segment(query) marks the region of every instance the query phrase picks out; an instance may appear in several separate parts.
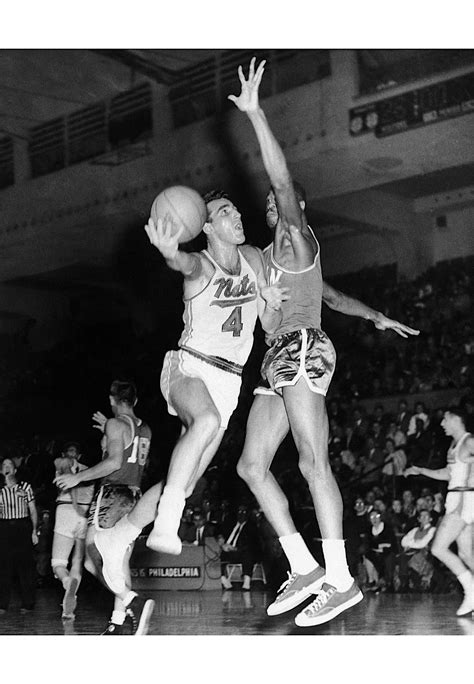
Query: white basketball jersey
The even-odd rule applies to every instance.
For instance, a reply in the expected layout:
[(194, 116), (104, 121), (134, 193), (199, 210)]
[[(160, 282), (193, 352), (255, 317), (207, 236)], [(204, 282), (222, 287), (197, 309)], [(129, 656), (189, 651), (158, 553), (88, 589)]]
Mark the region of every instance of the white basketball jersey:
[(466, 432), (458, 441), (454, 446), (450, 446), (447, 455), (447, 466), (450, 478), (449, 481), (449, 489), (468, 486), (469, 482), (470, 464), (462, 461), (459, 458), (460, 449), (464, 442), (471, 434)]
[(215, 272), (206, 286), (201, 292), (189, 299), (184, 299), (184, 329), (179, 342), (179, 347), (191, 349), (210, 357), (219, 357), (239, 366), (243, 366), (247, 360), (253, 344), (253, 334), (257, 316), (257, 275), (239, 249), (241, 267), (239, 275), (228, 275), (210, 255), (206, 249), (202, 253), (215, 266)]

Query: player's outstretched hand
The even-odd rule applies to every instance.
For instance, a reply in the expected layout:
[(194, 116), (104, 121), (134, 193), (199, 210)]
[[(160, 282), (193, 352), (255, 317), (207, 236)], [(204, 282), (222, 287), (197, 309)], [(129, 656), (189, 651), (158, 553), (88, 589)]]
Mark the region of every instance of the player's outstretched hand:
[(107, 417), (102, 413), (100, 411), (96, 411), (93, 415), (92, 417), (93, 423), (93, 428), (98, 429), (103, 433), (105, 430), (105, 425), (107, 421)]
[(152, 245), (157, 248), (166, 260), (172, 260), (176, 257), (179, 247), (179, 239), (184, 230), (184, 225), (177, 228), (169, 215), (166, 215), (165, 220), (158, 218), (156, 224), (151, 217), (145, 227), (145, 230)]
[(405, 477), (413, 475), (417, 475), (421, 474), (420, 467), (414, 465), (404, 470), (403, 475)]
[(420, 331), (412, 328), (401, 323), (395, 320), (390, 319), (384, 315), (380, 313), (377, 318), (377, 319), (373, 321), (376, 328), (380, 330), (392, 330), (401, 336), (406, 338), (410, 335), (419, 335)]
[(54, 480), (54, 484), (55, 484), (61, 489), (68, 489), (72, 488), (76, 486), (80, 483), (79, 474), (62, 474), (57, 476)]
[(289, 300), (288, 287), (282, 287), (278, 281), (273, 284), (271, 285), (266, 285), (260, 288), (260, 293), (265, 302), (267, 307), (273, 310), (280, 310), (283, 301)]
[(238, 66), (238, 73), (241, 85), (241, 92), (239, 96), (229, 95), (228, 99), (233, 102), (241, 111), (248, 112), (256, 111), (259, 107), (258, 90), (264, 72), (265, 60), (261, 61), (256, 70), (255, 69), (256, 58), (254, 56), (250, 62), (248, 79), (245, 79), (242, 66)]

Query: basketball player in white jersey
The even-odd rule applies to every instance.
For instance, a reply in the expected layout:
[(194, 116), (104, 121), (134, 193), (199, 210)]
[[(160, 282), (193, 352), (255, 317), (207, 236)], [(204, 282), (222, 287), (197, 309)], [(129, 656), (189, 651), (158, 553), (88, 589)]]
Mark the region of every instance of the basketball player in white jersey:
[[(55, 522), (53, 538), (51, 564), (54, 575), (62, 584), (65, 591), (62, 604), (62, 619), (73, 619), (77, 601), (76, 596), (82, 577), (82, 569), (84, 559), (88, 512), (94, 493), (94, 486), (90, 484), (85, 486), (78, 486), (68, 490), (59, 490), (56, 502)], [(81, 461), (81, 452), (78, 443), (70, 442), (64, 446), (61, 456), (54, 460), (56, 476), (66, 473), (74, 473), (87, 468)]]
[[(287, 288), (288, 296), (282, 304), (279, 325), (266, 337), (270, 347), (261, 366), (266, 387), (258, 388), (248, 419), (246, 441), (237, 470), (257, 499), (265, 515), (275, 530), (290, 564), (291, 573), (274, 602), (266, 609), (271, 616), (282, 613), (296, 606), (313, 594), (318, 594), (316, 599), (295, 618), (298, 626), (310, 626), (326, 622), (361, 600), (362, 594), (348, 571), (342, 529), (342, 499), (329, 463), (328, 452), (328, 422), (325, 404), (325, 396), (334, 371), (336, 356), (333, 345), (321, 328), (321, 301), (337, 311), (371, 320), (379, 330), (391, 329), (404, 337), (418, 332), (337, 291), (322, 281), (319, 245), (304, 213), (305, 201), (301, 191), (296, 192), (282, 151), (270, 128), (259, 103), (258, 92), (264, 69), (264, 61), (255, 69), (255, 57), (251, 62), (247, 80), (240, 66), (241, 95), (228, 97), (240, 110), (246, 113), (255, 131), (272, 188), (267, 197), (266, 214), (267, 223), (274, 232), (273, 243), (264, 252), (267, 281), (278, 281)], [(290, 428), (299, 454), (299, 467), (309, 486), (321, 534), (326, 569), (321, 568), (310, 553), (289, 514), (288, 501), (269, 468), (277, 450)]]
[(154, 518), (155, 524), (146, 544), (153, 550), (178, 555), (182, 547), (178, 529), (186, 498), (191, 494), (197, 481), (209, 465), (221, 442), (231, 416), (237, 405), (240, 391), (242, 370), (252, 348), (255, 324), (258, 315), (265, 331), (271, 332), (279, 319), (279, 309), (286, 296), (279, 284), (267, 286), (264, 276), (261, 251), (244, 243), (245, 238), (240, 212), (224, 193), (209, 193), (205, 198), (208, 215), (203, 230), (207, 237), (208, 248), (198, 253), (187, 253), (179, 249), (180, 234), (169, 218), (156, 224), (150, 219), (146, 229), (151, 244), (159, 250), (169, 267), (183, 274), (184, 329), (178, 344), (180, 349), (166, 353), (161, 376), (161, 389), (170, 413), (179, 417), (182, 423), (181, 435), (173, 451), (164, 489), (160, 499), (157, 514), (150, 519), (148, 501), (154, 497), (154, 487), (147, 491), (130, 514), (124, 517), (115, 527), (96, 538), (96, 545), (103, 560), (103, 572), (109, 587), (120, 597), (126, 590), (122, 569), (125, 549)]
[[(456, 612), (457, 616), (470, 615), (474, 610), (474, 538), (474, 437), (465, 429), (465, 415), (461, 408), (451, 408), (445, 412), (441, 425), (447, 435), (452, 437), (452, 442), (448, 450), (446, 467), (435, 470), (417, 466), (412, 466), (405, 470), (404, 476), (420, 475), (437, 480), (448, 481), (448, 490), (445, 503), (445, 514), (438, 526), (432, 547), (430, 552), (447, 566), (457, 578), (464, 590), (464, 600)], [(456, 541), (457, 555), (449, 548)]]

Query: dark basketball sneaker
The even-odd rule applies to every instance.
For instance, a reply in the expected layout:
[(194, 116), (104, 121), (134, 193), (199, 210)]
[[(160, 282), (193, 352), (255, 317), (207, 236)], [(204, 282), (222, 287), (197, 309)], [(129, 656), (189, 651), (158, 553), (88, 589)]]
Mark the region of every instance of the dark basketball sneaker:
[(107, 626), (105, 630), (100, 634), (103, 635), (122, 635), (123, 633), (123, 625), (116, 624), (111, 621), (110, 621)]
[(127, 615), (129, 615), (132, 621), (132, 634), (136, 636), (147, 634), (151, 617), (155, 606), (155, 602), (154, 600), (136, 595), (127, 607)]

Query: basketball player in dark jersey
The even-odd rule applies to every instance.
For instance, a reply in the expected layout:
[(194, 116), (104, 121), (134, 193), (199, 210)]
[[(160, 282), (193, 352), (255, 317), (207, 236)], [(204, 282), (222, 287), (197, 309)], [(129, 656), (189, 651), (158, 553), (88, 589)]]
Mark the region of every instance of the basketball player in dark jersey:
[[(134, 412), (137, 396), (135, 385), (127, 381), (116, 380), (111, 384), (109, 400), (114, 417), (108, 420), (94, 419), (104, 434), (102, 439), (103, 457), (101, 462), (92, 467), (73, 474), (60, 474), (55, 479), (55, 483), (62, 489), (70, 489), (82, 482), (100, 480), (100, 484), (92, 502), (89, 515), (89, 527), (86, 540), (86, 568), (99, 577), (100, 559), (95, 548), (95, 541), (105, 529), (113, 527), (121, 518), (131, 511), (141, 496), (140, 486), (150, 447), (151, 437), (151, 430)], [(132, 618), (133, 630), (136, 635), (146, 634), (154, 606), (154, 601), (139, 596), (130, 589), (131, 583), (128, 562), (132, 549), (131, 544), (124, 560), (124, 576), (126, 584), (120, 598), (116, 596), (112, 617), (108, 628), (104, 634), (120, 634), (127, 614)], [(159, 490), (151, 507), (156, 510)]]
[[(287, 290), (288, 296), (280, 308), (280, 323), (266, 339), (270, 346), (262, 365), (262, 373), (268, 387), (258, 389), (248, 418), (246, 442), (238, 467), (239, 474), (247, 483), (279, 537), (292, 571), (273, 604), (267, 609), (270, 616), (282, 613), (298, 605), (313, 593), (318, 597), (296, 617), (296, 625), (309, 626), (325, 622), (362, 600), (362, 594), (348, 571), (342, 529), (342, 499), (330, 466), (328, 455), (328, 422), (324, 399), (334, 370), (336, 357), (333, 345), (321, 328), (321, 301), (338, 311), (371, 320), (379, 330), (391, 329), (404, 337), (418, 332), (331, 288), (322, 279), (319, 244), (306, 219), (304, 197), (296, 192), (282, 151), (269, 126), (258, 99), (258, 91), (264, 68), (264, 61), (255, 69), (255, 58), (251, 61), (248, 80), (239, 66), (241, 95), (228, 97), (240, 110), (246, 113), (255, 131), (272, 188), (267, 196), (266, 213), (267, 224), (274, 232), (273, 243), (263, 252), (268, 283), (280, 282)], [(290, 428), (299, 454), (299, 467), (309, 486), (323, 540), (325, 571), (316, 562), (298, 533), (289, 514), (288, 501), (269, 468), (277, 450)]]

